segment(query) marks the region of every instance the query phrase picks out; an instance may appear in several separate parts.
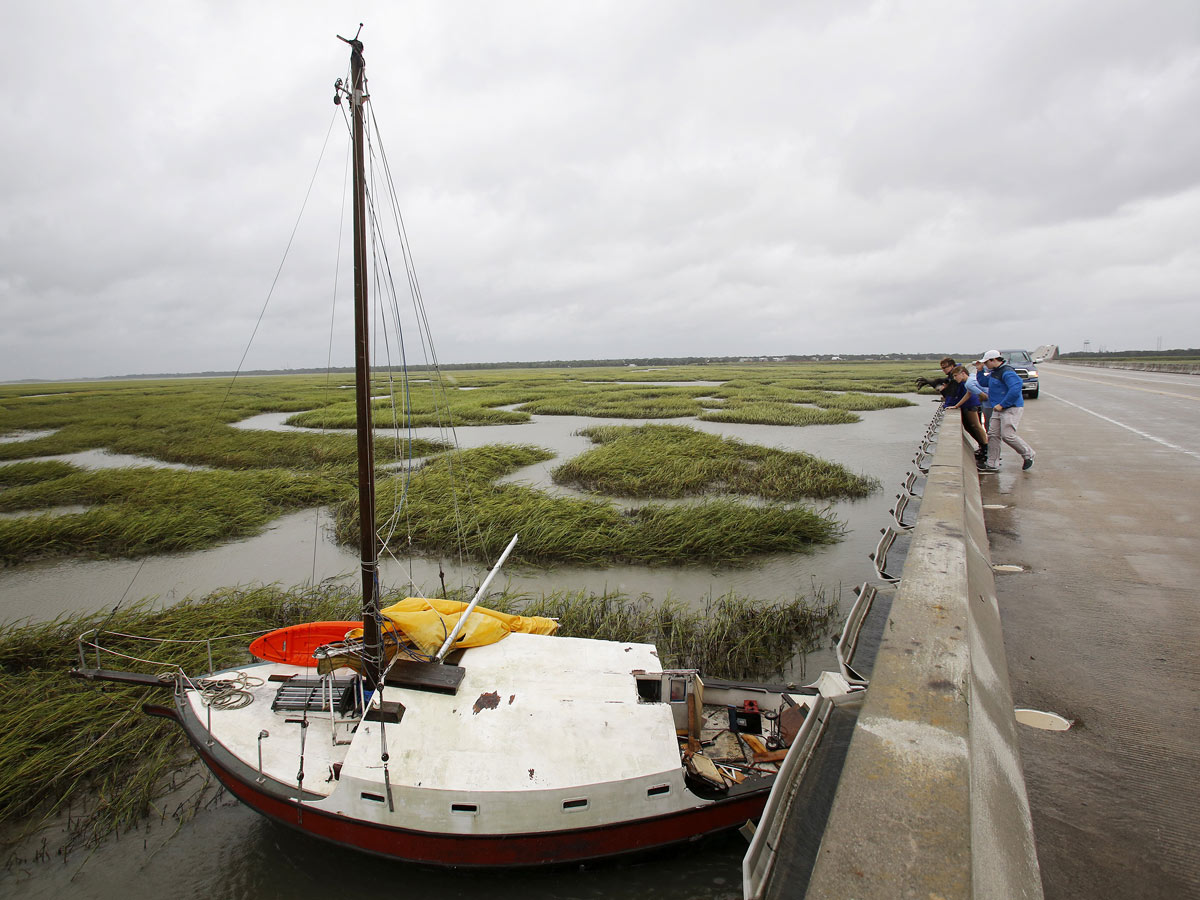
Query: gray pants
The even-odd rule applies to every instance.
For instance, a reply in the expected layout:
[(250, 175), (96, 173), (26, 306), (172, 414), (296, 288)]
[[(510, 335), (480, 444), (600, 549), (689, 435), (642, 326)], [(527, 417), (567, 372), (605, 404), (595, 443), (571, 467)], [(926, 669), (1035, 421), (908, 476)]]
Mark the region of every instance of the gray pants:
[(1017, 431), (1024, 407), (1005, 407), (998, 413), (994, 411), (988, 424), (988, 465), (996, 466), (1000, 457), (1001, 442), (1006, 443), (1019, 453), (1024, 460), (1032, 459), (1035, 454), (1033, 448), (1018, 435)]

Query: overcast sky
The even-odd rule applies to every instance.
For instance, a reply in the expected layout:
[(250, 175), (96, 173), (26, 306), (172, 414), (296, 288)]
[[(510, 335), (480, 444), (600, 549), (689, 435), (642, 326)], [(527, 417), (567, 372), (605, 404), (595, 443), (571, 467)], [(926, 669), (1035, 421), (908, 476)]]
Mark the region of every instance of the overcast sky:
[[(331, 102), (333, 80), (346, 74), (348, 51), (334, 36), (363, 28), (369, 85), (442, 362), (662, 356), (966, 351), (1057, 343), (1065, 350), (1200, 347), (1200, 4), (1196, 0), (1020, 2), (545, 2), (71, 2), (3, 3), (5, 108), (0, 175), (0, 380), (236, 369), (262, 310), (315, 171), (316, 185), (245, 365), (247, 369), (325, 366), (333, 305), (348, 303), (346, 246), (337, 239), (345, 166), (345, 129)], [(337, 330), (332, 363), (352, 365), (350, 345)]]

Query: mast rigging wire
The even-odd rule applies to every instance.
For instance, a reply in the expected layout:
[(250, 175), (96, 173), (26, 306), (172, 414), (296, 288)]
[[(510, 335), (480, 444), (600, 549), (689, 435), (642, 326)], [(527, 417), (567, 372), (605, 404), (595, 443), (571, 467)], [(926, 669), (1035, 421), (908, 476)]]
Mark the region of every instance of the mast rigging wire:
[[(450, 406), (445, 381), (437, 356), (407, 233), (385, 149), (383, 145), (373, 107), (371, 106), (367, 139), (372, 169), (371, 185), (376, 184), (375, 165), (377, 160), (381, 170), (394, 226), (399, 239), (418, 327), (418, 333), (427, 367), (431, 374), (430, 385), (433, 396), (433, 409), (439, 432), (449, 432), (454, 450), (445, 459), (450, 472), (451, 497), (458, 538), (459, 565), (464, 565), (466, 552), (463, 518), (456, 483), (453, 476), (454, 456), (459, 446), (453, 423), (449, 417)], [(367, 203), (372, 231), (372, 245), (378, 257), (382, 256), (383, 268), (386, 278), (377, 277), (377, 284), (386, 291), (398, 333), (402, 334), (397, 293), (386, 248), (377, 240), (382, 228), (375, 199), (376, 192), (372, 189), (368, 194)], [(475, 522), (475, 535), (482, 552), (487, 553), (480, 525)], [(402, 360), (406, 397), (410, 397), (407, 361), (406, 356)], [(390, 539), (401, 505), (394, 506), (393, 520), (388, 523)], [(441, 420), (443, 407), (448, 415), (445, 423)], [(411, 403), (409, 403), (409, 425), (411, 434)]]
[[(299, 211), (275, 274), (251, 334), (234, 373), (231, 377), (226, 391), (217, 410), (217, 414), (209, 428), (210, 436), (220, 420), (220, 415), (228, 401), (235, 383), (241, 372), (252, 345), (263, 320), (302, 220), (327, 148), (336, 118), (336, 109), (330, 120), (323, 142)], [(125, 590), (100, 627), (102, 631), (117, 613), (128, 597), (147, 560), (143, 558), (131, 578)], [(192, 477), (191, 470), (186, 470), (185, 479)]]

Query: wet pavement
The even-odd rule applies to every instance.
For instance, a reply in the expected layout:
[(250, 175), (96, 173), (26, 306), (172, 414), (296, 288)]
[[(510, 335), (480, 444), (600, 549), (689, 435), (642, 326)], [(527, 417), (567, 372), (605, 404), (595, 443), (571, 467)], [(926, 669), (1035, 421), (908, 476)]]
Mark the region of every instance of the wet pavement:
[(1019, 457), (1005, 448), (1001, 475), (984, 477), (982, 488), (993, 565), (1022, 567), (1020, 572), (996, 571), (996, 582), (1015, 706), (1057, 713), (1074, 722), (1068, 731), (1049, 731), (1021, 725), (1019, 737), (1046, 898), (1200, 898), (1200, 661), (1200, 381), (1200, 377), (1041, 365), (1042, 397), (1027, 403), (1020, 431), (1038, 453), (1033, 470), (1021, 472)]

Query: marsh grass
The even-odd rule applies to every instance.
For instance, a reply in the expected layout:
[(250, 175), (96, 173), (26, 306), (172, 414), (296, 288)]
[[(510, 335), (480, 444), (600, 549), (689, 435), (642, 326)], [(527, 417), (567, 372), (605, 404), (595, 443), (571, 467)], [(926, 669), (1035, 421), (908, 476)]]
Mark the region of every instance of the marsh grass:
[(635, 641), (656, 644), (664, 668), (694, 668), (711, 677), (745, 680), (762, 680), (779, 677), (798, 652), (807, 653), (819, 646), (838, 620), (838, 602), (827, 600), (821, 590), (809, 598), (798, 597), (789, 602), (769, 603), (732, 593), (707, 600), (703, 607), (695, 608), (673, 597), (657, 603), (646, 597), (576, 593), (556, 594), (522, 602), (514, 611), (559, 619), (561, 635), (621, 641)]
[(648, 425), (640, 426), (596, 426), (579, 431), (599, 446), (553, 469), (554, 482), (600, 493), (637, 498), (674, 498), (711, 493), (727, 493), (756, 496), (775, 501), (793, 501), (803, 499), (862, 498), (880, 487), (875, 479), (854, 474), (839, 465), (802, 452), (782, 451), (705, 433), (680, 425)]
[[(542, 565), (554, 564), (603, 565), (617, 563), (670, 564), (738, 564), (762, 554), (808, 550), (815, 543), (830, 543), (842, 537), (842, 526), (827, 512), (781, 505), (753, 506), (725, 498), (683, 506), (651, 504), (635, 510), (622, 510), (608, 500), (556, 497), (523, 485), (496, 483), (496, 479), (526, 465), (552, 458), (550, 452), (534, 447), (492, 445), (435, 458), (410, 475), (395, 475), (380, 483), (377, 504), (377, 530), (387, 536), (393, 516), (406, 524), (392, 534), (388, 545), (397, 552), (415, 550), (478, 561), (495, 558), (516, 532), (521, 536), (512, 559)], [(358, 504), (354, 497), (335, 508), (335, 532), (341, 543), (358, 543)]]
[(719, 409), (705, 411), (697, 417), (705, 421), (732, 423), (790, 426), (825, 425), (852, 424), (861, 421), (860, 417), (848, 411), (837, 409), (824, 409), (781, 402), (729, 400)]
[[(345, 589), (324, 587), (289, 592), (270, 587), (219, 591), (202, 600), (188, 600), (158, 612), (142, 602), (111, 615), (91, 614), (60, 618), (55, 622), (9, 626), (0, 638), (0, 822), (11, 840), (68, 804), (89, 809), (72, 823), (73, 840), (85, 844), (135, 824), (148, 812), (152, 799), (163, 791), (168, 777), (192, 758), (179, 728), (141, 714), (142, 702), (171, 703), (169, 692), (112, 684), (87, 683), (68, 678), (65, 672), (78, 662), (74, 639), (94, 627), (156, 639), (193, 640), (211, 635), (261, 631), (292, 623), (350, 616), (359, 604)], [(163, 645), (151, 651), (145, 643), (113, 637), (105, 642), (131, 655), (200, 675), (208, 669), (205, 643)], [(248, 638), (213, 644), (216, 668), (246, 661)], [(160, 668), (107, 657), (104, 667), (151, 671)]]
[(917, 405), (911, 401), (904, 398), (863, 393), (856, 391), (848, 391), (843, 393), (828, 393), (815, 403), (822, 408), (852, 411), (875, 411), (883, 409), (899, 408)]
[[(539, 396), (539, 392), (516, 386), (508, 390), (496, 389), (460, 390), (456, 386), (441, 391), (428, 385), (421, 385), (405, 394), (406, 406), (398, 401), (394, 404), (388, 400), (375, 400), (372, 404), (372, 424), (377, 428), (437, 427), (520, 424), (531, 421), (530, 413), (496, 408), (515, 404)], [(287, 419), (287, 424), (303, 427), (348, 429), (355, 427), (356, 411), (353, 401), (346, 401), (293, 415)]]
[(41, 460), (0, 466), (0, 489), (35, 484), (65, 477), (78, 471), (77, 467), (66, 462), (55, 460)]
[[(114, 557), (197, 550), (258, 532), (267, 523), (284, 512), (337, 502), (351, 489), (350, 470), (301, 473), (277, 469), (237, 471), (212, 470), (184, 471), (146, 467), (109, 470), (74, 470), (61, 476), (0, 491), (0, 511), (30, 511), (30, 515), (0, 521), (0, 560), (7, 563), (62, 556)], [(89, 506), (85, 512), (52, 516), (36, 515), (41, 510), (70, 505)]]
[[(0, 443), (0, 465), (0, 509), (31, 513), (0, 524), (0, 558), (9, 563), (46, 556), (123, 556), (199, 549), (256, 532), (272, 518), (309, 502), (322, 503), (349, 493), (355, 443), (350, 433), (251, 431), (231, 424), (266, 411), (290, 413), (316, 429), (352, 425), (353, 402), (346, 376), (283, 376), (0, 386), (0, 434), (51, 431), (31, 440)], [(695, 416), (708, 420), (797, 426), (856, 422), (856, 411), (906, 401), (861, 391), (904, 391), (930, 366), (918, 363), (750, 364), (628, 369), (624, 367), (455, 371), (438, 383), (420, 375), (406, 387), (414, 425), (506, 424), (527, 421), (531, 414), (655, 419)], [(833, 538), (837, 527), (812, 512), (793, 511), (798, 538), (784, 541), (770, 525), (757, 534), (753, 519), (768, 520), (771, 514), (707, 505), (693, 509), (690, 527), (675, 514), (649, 509), (626, 515), (605, 503), (547, 497), (529, 489), (492, 485), (477, 477), (451, 495), (440, 461), (411, 481), (415, 501), (404, 511), (417, 527), (413, 542), (433, 552), (455, 552), (465, 537), (449, 533), (458, 524), (485, 536), (489, 549), (516, 523), (525, 532), (520, 551), (529, 561), (691, 561), (686, 548), (696, 548), (698, 561), (741, 559)], [(40, 458), (95, 449), (213, 470), (214, 474), (189, 473), (196, 488), (185, 491), (164, 475), (81, 474)], [(409, 443), (379, 438), (375, 443), (377, 463), (440, 453), (446, 445), (424, 441)], [(729, 522), (732, 534), (755, 537), (750, 546), (721, 548), (704, 537), (719, 518)], [(91, 506), (86, 512), (51, 516), (35, 515), (66, 503)], [(376, 425), (395, 419), (390, 402), (375, 403)], [(159, 504), (135, 495), (165, 488), (174, 499)], [(464, 512), (459, 498), (477, 498), (480, 508)], [(383, 392), (390, 380), (377, 372), (373, 390)], [(655, 537), (655, 547), (635, 547), (638, 537)], [(433, 410), (439, 396), (450, 404), (440, 415)], [(448, 492), (440, 499), (430, 495), (434, 485)], [(830, 387), (857, 393), (830, 394)]]
[(539, 400), (524, 403), (520, 408), (524, 412), (547, 415), (569, 415), (605, 418), (640, 418), (655, 419), (696, 416), (704, 409), (698, 398), (710, 393), (708, 387), (663, 386), (645, 387), (618, 385), (577, 384), (561, 388), (552, 395)]
[[(0, 462), (99, 449), (189, 465), (228, 468), (310, 468), (355, 463), (355, 437), (351, 434), (334, 434), (257, 431), (232, 428), (230, 424), (263, 412), (294, 412), (343, 400), (347, 392), (323, 377), (291, 376), (240, 380), (231, 384), (228, 379), (189, 379), (52, 386), (0, 386), (0, 418), (5, 432), (53, 429), (54, 433), (34, 440), (0, 443)], [(396, 458), (394, 441), (376, 440), (377, 458), (384, 460)], [(445, 446), (422, 441), (413, 448), (412, 456), (424, 456)], [(49, 396), (21, 396), (22, 391)]]
[[(416, 383), (407, 392), (412, 416), (397, 415), (390, 403), (376, 402), (372, 418), (376, 427), (514, 424), (529, 421), (531, 414), (656, 419), (700, 416), (715, 397), (740, 403), (768, 401), (810, 404), (863, 411), (909, 404), (900, 398), (873, 398), (860, 392), (887, 393), (910, 391), (914, 377), (929, 368), (921, 364), (855, 363), (835, 366), (817, 364), (688, 366), (653, 369), (606, 368), (493, 370), (457, 372), (445, 378), (443, 385)], [(354, 408), (348, 397), (290, 417), (289, 424), (311, 427), (346, 428), (353, 426)], [(771, 418), (771, 424), (837, 424), (851, 421), (842, 416), (809, 415)], [(830, 390), (857, 392), (858, 400), (838, 399)], [(689, 385), (688, 381), (721, 382), (721, 386)], [(657, 381), (682, 382), (668, 385), (650, 383)]]
[[(103, 656), (103, 667), (153, 672), (179, 667), (193, 676), (208, 672), (207, 635), (240, 635), (211, 645), (215, 669), (248, 662), (251, 634), (299, 622), (356, 618), (359, 600), (347, 587), (324, 585), (286, 590), (276, 586), (223, 590), (158, 611), (143, 603), (110, 614), (75, 615), (47, 623), (11, 625), (0, 637), (0, 828), (7, 844), (41, 828), (57, 812), (72, 810), (67, 850), (92, 845), (109, 835), (136, 826), (152, 810), (155, 799), (170, 789), (173, 778), (195, 759), (177, 725), (141, 714), (143, 702), (171, 704), (168, 691), (74, 680), (65, 673), (79, 662), (74, 640), (83, 632), (99, 627), (109, 632), (193, 643), (154, 645), (107, 633), (102, 644), (147, 662)], [(817, 595), (772, 604), (733, 594), (709, 600), (701, 611), (674, 600), (657, 604), (644, 597), (565, 592), (550, 595), (496, 594), (487, 603), (500, 610), (559, 617), (562, 635), (657, 643), (664, 667), (694, 667), (714, 677), (762, 679), (781, 673), (796, 654), (817, 646), (837, 621), (837, 603)]]
[[(13, 431), (52, 430), (51, 435), (0, 444), (0, 461), (21, 461), (0, 465), (0, 510), (29, 514), (0, 521), (0, 561), (9, 564), (50, 557), (107, 557), (193, 551), (257, 533), (275, 517), (297, 509), (336, 502), (353, 490), (355, 435), (241, 430), (228, 424), (261, 412), (307, 408), (327, 397), (341, 398), (346, 392), (317, 378), (248, 379), (243, 382), (188, 380), (69, 386), (23, 386), (23, 390), (50, 396), (18, 396), (15, 385), (0, 389), (0, 412), (5, 429)], [(87, 471), (63, 462), (36, 457), (99, 450), (209, 469), (182, 472), (144, 467)], [(429, 441), (399, 442), (379, 437), (375, 442), (377, 463), (444, 451), (447, 445)], [(48, 516), (39, 513), (65, 505), (88, 505), (85, 512)]]

